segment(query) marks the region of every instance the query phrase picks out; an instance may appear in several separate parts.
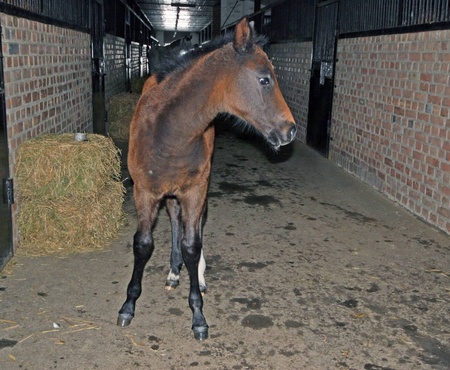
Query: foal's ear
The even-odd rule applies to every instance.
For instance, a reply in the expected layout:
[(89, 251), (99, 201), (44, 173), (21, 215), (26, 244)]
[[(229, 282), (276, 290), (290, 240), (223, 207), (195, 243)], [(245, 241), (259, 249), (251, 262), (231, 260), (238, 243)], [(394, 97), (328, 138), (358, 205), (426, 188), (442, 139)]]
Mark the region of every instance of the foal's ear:
[(252, 21), (249, 23), (246, 17), (245, 17), (236, 25), (233, 46), (236, 51), (241, 54), (245, 52), (253, 49), (254, 45), (253, 39), (254, 31), (254, 22)]

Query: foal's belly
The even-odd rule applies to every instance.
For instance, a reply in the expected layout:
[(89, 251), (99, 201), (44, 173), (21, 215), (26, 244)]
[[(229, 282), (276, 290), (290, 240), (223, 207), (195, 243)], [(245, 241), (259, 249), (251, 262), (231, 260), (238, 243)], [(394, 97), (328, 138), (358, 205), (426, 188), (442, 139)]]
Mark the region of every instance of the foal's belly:
[(202, 187), (207, 186), (209, 178), (211, 166), (211, 156), (194, 161), (178, 158), (171, 159), (167, 158), (156, 161), (152, 159), (145, 162), (137, 163), (129, 159), (128, 169), (134, 184), (153, 193), (158, 197), (168, 195), (175, 195), (188, 192), (192, 188), (200, 186)]

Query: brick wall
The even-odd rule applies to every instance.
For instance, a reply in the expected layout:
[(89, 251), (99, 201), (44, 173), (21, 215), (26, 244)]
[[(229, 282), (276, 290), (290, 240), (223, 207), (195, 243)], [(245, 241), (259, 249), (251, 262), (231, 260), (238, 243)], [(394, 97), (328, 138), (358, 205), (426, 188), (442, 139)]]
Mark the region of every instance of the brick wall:
[[(14, 176), (16, 153), (18, 147), (23, 141), (44, 133), (57, 133), (81, 131), (92, 132), (92, 92), (90, 46), (90, 35), (79, 32), (4, 14), (0, 14), (3, 31), (2, 45), (3, 51), (8, 144), (9, 150), (10, 175)], [(13, 205), (13, 231), (14, 245), (17, 246), (17, 206)]]
[(304, 42), (299, 43), (271, 44), (269, 54), (273, 63), (279, 84), (284, 97), (293, 114), (298, 126), (298, 137), (300, 141), (306, 142), (306, 131), (308, 115), (310, 68), (312, 42)]
[(106, 73), (105, 79), (106, 101), (109, 101), (111, 96), (124, 92), (126, 87), (125, 56), (125, 40), (119, 37), (107, 34), (104, 40), (105, 48), (105, 63)]
[(437, 31), (339, 40), (338, 44), (334, 102), (330, 149), (330, 158), (415, 214), (450, 234), (450, 43), (450, 30)]

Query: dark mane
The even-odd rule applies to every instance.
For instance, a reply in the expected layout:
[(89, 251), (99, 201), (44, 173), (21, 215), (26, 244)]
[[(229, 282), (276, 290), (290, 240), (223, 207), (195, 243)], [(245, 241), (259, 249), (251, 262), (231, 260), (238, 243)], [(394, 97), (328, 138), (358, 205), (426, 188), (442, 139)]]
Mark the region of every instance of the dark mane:
[[(162, 60), (158, 68), (155, 72), (158, 84), (166, 77), (177, 70), (182, 70), (186, 68), (190, 65), (197, 59), (202, 56), (221, 48), (227, 44), (233, 41), (234, 33), (230, 32), (224, 35), (217, 37), (212, 41), (205, 44), (200, 47), (188, 50), (178, 47), (171, 50), (167, 50), (164, 52)], [(256, 44), (262, 47), (268, 42), (268, 37), (261, 35), (256, 35), (253, 39)]]

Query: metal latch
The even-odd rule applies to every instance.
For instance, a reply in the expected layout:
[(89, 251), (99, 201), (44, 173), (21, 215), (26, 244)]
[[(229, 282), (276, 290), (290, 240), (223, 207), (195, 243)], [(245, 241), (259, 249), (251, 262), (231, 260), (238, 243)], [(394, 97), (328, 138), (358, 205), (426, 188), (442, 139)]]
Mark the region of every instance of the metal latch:
[(325, 78), (331, 79), (333, 75), (333, 64), (329, 62), (324, 62), (322, 61), (320, 65), (320, 85), (324, 85), (325, 83)]
[(14, 179), (11, 178), (7, 179), (3, 179), (3, 202), (9, 205), (15, 204), (14, 203), (14, 193), (13, 180)]

